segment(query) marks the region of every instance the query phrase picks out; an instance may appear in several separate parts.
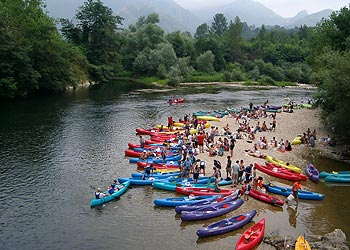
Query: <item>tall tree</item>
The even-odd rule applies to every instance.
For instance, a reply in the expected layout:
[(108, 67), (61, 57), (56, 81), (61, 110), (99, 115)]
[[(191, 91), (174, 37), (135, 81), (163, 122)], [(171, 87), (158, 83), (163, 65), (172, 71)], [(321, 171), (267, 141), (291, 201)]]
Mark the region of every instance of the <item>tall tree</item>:
[(228, 27), (228, 25), (226, 17), (221, 13), (219, 13), (215, 15), (213, 19), (214, 19), (211, 26), (211, 32), (219, 36), (222, 36), (226, 31)]
[(243, 25), (239, 18), (240, 17), (236, 17), (234, 22), (231, 21), (227, 31), (226, 30), (225, 37), (225, 45), (226, 51), (225, 55), (226, 61), (231, 62), (240, 62), (244, 58), (242, 48), (243, 42), (242, 31)]

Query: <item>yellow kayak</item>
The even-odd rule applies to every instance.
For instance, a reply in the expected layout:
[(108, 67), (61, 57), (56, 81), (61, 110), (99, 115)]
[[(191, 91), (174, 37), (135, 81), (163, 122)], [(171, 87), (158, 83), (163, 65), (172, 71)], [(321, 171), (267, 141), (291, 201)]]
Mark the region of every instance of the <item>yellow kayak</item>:
[(311, 250), (311, 248), (308, 242), (306, 241), (304, 237), (300, 235), (297, 239), (295, 246), (295, 250)]
[(301, 144), (301, 136), (297, 136), (296, 139), (295, 137), (291, 143), (292, 145), (296, 145)]
[(281, 160), (279, 160), (271, 156), (266, 156), (266, 160), (273, 164), (286, 168), (293, 171), (297, 173), (301, 173), (301, 169), (291, 164), (287, 165), (287, 163)]
[(220, 121), (220, 119), (216, 117), (210, 116), (197, 116), (196, 118), (199, 120), (214, 121), (218, 121), (216, 122)]

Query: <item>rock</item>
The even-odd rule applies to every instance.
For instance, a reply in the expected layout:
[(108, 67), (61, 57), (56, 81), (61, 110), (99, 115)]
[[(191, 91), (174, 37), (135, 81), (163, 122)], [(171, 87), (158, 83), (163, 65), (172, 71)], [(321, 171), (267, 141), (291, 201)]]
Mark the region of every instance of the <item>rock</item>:
[(312, 243), (310, 243), (310, 245), (312, 249), (329, 250), (349, 250), (349, 249), (346, 245), (346, 237), (345, 233), (341, 230), (339, 229), (335, 229), (334, 231), (325, 235), (321, 237), (321, 241)]
[[(339, 229), (335, 229), (334, 231), (325, 235), (320, 237), (320, 241), (314, 242), (309, 242), (311, 249), (316, 250), (350, 250), (346, 245), (346, 236), (343, 231)], [(289, 236), (281, 236), (277, 233), (274, 232), (264, 237), (263, 242), (273, 247), (277, 250), (288, 249), (294, 249), (296, 239)]]

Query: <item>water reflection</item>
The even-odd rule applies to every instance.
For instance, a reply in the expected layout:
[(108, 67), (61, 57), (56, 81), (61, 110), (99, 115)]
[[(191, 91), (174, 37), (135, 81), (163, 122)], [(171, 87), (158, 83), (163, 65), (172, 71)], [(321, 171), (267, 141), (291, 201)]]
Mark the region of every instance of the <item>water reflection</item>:
[(292, 206), (288, 206), (287, 209), (287, 210), (289, 217), (289, 222), (290, 226), (294, 227), (295, 229), (296, 227), (298, 214), (298, 205), (297, 203), (295, 207), (294, 205), (294, 209)]

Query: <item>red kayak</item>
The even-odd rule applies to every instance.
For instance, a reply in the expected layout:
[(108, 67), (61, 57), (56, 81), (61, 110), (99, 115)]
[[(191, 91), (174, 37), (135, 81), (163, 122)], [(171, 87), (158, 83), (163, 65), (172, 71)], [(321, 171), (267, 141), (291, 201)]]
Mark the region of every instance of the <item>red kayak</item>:
[(188, 187), (176, 187), (176, 192), (180, 194), (189, 195), (194, 194), (192, 195), (199, 196), (216, 195), (220, 195), (227, 196), (233, 194), (234, 192), (233, 190), (225, 189), (221, 189), (217, 191), (216, 192), (214, 188), (210, 188)]
[[(179, 168), (178, 166), (170, 164), (153, 163), (153, 168), (158, 169), (171, 169), (178, 170)], [(144, 162), (137, 162), (137, 166), (141, 168), (145, 168), (150, 165), (150, 163)]]
[[(141, 148), (141, 145), (139, 144), (128, 143), (128, 145), (129, 149), (140, 148)], [(164, 147), (164, 144), (163, 146), (159, 145), (160, 146), (154, 146), (144, 145), (144, 148), (147, 149), (156, 149)]]
[(264, 193), (257, 190), (250, 190), (249, 193), (250, 196), (254, 198), (270, 204), (275, 205), (283, 206), (284, 202), (284, 201), (277, 197), (269, 195), (269, 194)]
[(257, 223), (251, 227), (246, 230), (241, 236), (238, 241), (236, 245), (236, 250), (249, 250), (253, 249), (260, 243), (263, 238), (265, 229), (265, 219), (263, 218)]
[(171, 99), (167, 101), (167, 103), (172, 104), (182, 103), (186, 100), (183, 98), (180, 98), (176, 99)]
[(302, 174), (299, 174), (289, 170), (282, 167), (278, 167), (272, 164), (268, 163), (265, 164), (267, 165), (263, 165), (256, 163), (255, 162), (255, 167), (259, 170), (265, 173), (275, 177), (292, 181), (305, 180), (307, 180), (307, 176)]

